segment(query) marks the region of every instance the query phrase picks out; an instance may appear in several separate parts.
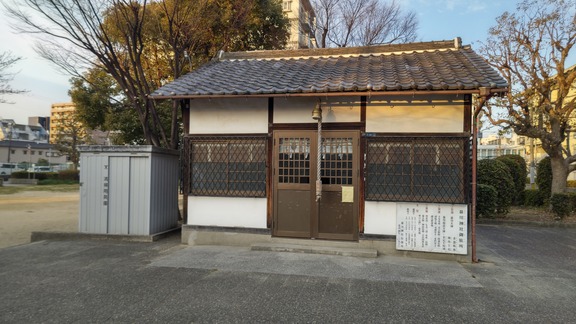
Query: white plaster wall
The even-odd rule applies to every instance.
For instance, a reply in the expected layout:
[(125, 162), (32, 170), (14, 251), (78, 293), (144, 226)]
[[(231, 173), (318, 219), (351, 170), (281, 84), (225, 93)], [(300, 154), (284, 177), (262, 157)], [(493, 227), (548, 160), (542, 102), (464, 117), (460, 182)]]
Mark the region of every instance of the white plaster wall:
[[(276, 97), (274, 100), (274, 112), (273, 123), (312, 123), (316, 122), (312, 118), (312, 112), (318, 102), (318, 98), (310, 97)], [(323, 115), (323, 123), (339, 122), (360, 122), (360, 103), (359, 98), (353, 97), (325, 97), (321, 99), (321, 104)]]
[(190, 134), (230, 134), (253, 133), (268, 133), (268, 98), (222, 98), (220, 99), (195, 99), (190, 101)]
[(385, 202), (365, 201), (365, 209), (364, 232), (366, 234), (391, 235), (396, 235), (396, 223), (397, 203), (393, 202)]
[(267, 202), (266, 198), (241, 198), (219, 197), (206, 197), (188, 196), (188, 225), (216, 226), (235, 227), (258, 228), (266, 228), (267, 214)]
[(437, 97), (430, 97), (430, 101), (415, 100), (411, 97), (397, 97), (392, 100), (386, 100), (377, 98), (373, 98), (367, 103), (366, 116), (366, 132), (401, 133), (407, 132), (412, 133), (459, 133), (464, 131), (463, 127), (464, 117), (464, 105), (461, 97), (457, 98), (448, 97), (444, 98), (436, 96)]

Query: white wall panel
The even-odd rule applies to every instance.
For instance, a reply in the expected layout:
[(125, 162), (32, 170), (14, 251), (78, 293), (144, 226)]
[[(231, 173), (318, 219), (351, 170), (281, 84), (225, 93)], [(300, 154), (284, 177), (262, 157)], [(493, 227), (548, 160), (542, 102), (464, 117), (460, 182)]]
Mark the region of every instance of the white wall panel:
[(106, 233), (108, 228), (108, 220), (107, 216), (108, 210), (108, 156), (96, 156), (88, 154), (84, 154), (80, 155), (82, 168), (80, 174), (80, 181), (81, 185), (80, 190), (80, 207), (79, 232), (100, 233)]
[(109, 177), (108, 194), (108, 234), (124, 234), (129, 233), (129, 205), (125, 202), (129, 200), (129, 188), (124, 185), (130, 182), (130, 162), (129, 158), (111, 156), (113, 157), (109, 157)]
[(190, 134), (228, 134), (251, 133), (268, 133), (268, 98), (239, 98), (233, 99), (223, 98), (221, 99), (195, 99), (190, 101)]
[(151, 215), (150, 212), (151, 199), (156, 194), (156, 188), (151, 192), (150, 181), (151, 177), (158, 176), (154, 174), (151, 175), (150, 168), (150, 157), (143, 157), (135, 156), (129, 158), (130, 167), (129, 194), (129, 200), (127, 201), (129, 205), (129, 234), (145, 235), (149, 233), (149, 224)]
[(396, 223), (397, 203), (393, 202), (385, 202), (365, 201), (365, 211), (364, 234), (390, 235), (396, 235)]
[(395, 100), (384, 100), (376, 98), (371, 98), (367, 104), (366, 115), (366, 132), (399, 133), (407, 132), (412, 133), (460, 133), (464, 131), (464, 104), (461, 98), (444, 98), (436, 96), (437, 97), (430, 97), (429, 100), (416, 100), (411, 97), (401, 98), (403, 97), (392, 98)]
[[(318, 102), (318, 98), (312, 97), (276, 97), (274, 100), (274, 123), (312, 123), (316, 122), (312, 118), (312, 111)], [(360, 102), (358, 97), (325, 97), (321, 99), (321, 105), (323, 113), (323, 122), (327, 123), (336, 122), (340, 123), (347, 122), (360, 122)]]
[(267, 202), (266, 198), (243, 198), (221, 197), (207, 197), (189, 196), (188, 203), (188, 225), (214, 226), (235, 227), (258, 228), (266, 228), (267, 209)]

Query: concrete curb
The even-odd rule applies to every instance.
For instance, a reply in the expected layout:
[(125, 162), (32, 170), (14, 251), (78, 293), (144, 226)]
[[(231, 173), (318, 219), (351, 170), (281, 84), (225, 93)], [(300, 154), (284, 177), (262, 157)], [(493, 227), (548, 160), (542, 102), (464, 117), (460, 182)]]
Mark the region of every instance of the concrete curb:
[(74, 232), (31, 232), (31, 242), (34, 242), (48, 240), (60, 241), (79, 240), (101, 240), (127, 242), (146, 242), (151, 243), (175, 234), (180, 233), (181, 228), (179, 227), (166, 231), (150, 235), (130, 235), (108, 234), (98, 234)]
[(375, 258), (379, 255), (376, 249), (348, 248), (339, 247), (319, 246), (288, 244), (260, 243), (262, 244), (255, 244), (251, 245), (251, 250), (256, 251), (288, 252), (297, 253), (320, 254), (357, 257)]
[(492, 219), (478, 219), (476, 222), (477, 225), (498, 225), (521, 226), (531, 226), (540, 227), (563, 228), (576, 228), (576, 224), (570, 224), (559, 222), (561, 221), (555, 222), (547, 222), (525, 221), (510, 220)]

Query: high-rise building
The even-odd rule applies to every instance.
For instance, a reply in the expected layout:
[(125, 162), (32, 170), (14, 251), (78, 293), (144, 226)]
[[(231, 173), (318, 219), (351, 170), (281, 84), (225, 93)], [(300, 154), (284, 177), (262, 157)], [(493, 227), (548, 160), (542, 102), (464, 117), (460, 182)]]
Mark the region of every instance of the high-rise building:
[(301, 49), (314, 48), (314, 41), (313, 43), (315, 28), (315, 13), (309, 0), (283, 0), (283, 12), (290, 22), (290, 34), (286, 49)]
[(50, 143), (55, 144), (59, 135), (64, 135), (76, 132), (76, 135), (81, 137), (82, 141), (90, 144), (103, 145), (109, 145), (110, 141), (108, 137), (109, 133), (98, 130), (90, 130), (85, 128), (75, 116), (76, 107), (74, 103), (56, 103), (51, 105), (51, 115), (49, 119), (50, 133)]
[(50, 128), (50, 143), (55, 143), (58, 134), (62, 133), (64, 129), (68, 128), (67, 124), (75, 123), (73, 116), (76, 108), (74, 103), (56, 103), (51, 105)]

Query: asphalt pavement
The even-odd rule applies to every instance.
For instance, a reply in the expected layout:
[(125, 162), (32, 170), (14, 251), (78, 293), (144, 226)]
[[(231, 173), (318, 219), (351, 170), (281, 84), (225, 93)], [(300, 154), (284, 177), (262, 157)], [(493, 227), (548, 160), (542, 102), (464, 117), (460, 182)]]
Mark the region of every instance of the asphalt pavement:
[(375, 259), (276, 252), (251, 251), (247, 248), (181, 245), (177, 236), (150, 243), (139, 243), (91, 240), (69, 241), (43, 241), (0, 249), (0, 323), (139, 323), (158, 322), (181, 323), (361, 323), (405, 322), (410, 323), (576, 323), (576, 229), (517, 226), (481, 226), (477, 227), (479, 264), (462, 264), (451, 261), (438, 261), (382, 255)]

